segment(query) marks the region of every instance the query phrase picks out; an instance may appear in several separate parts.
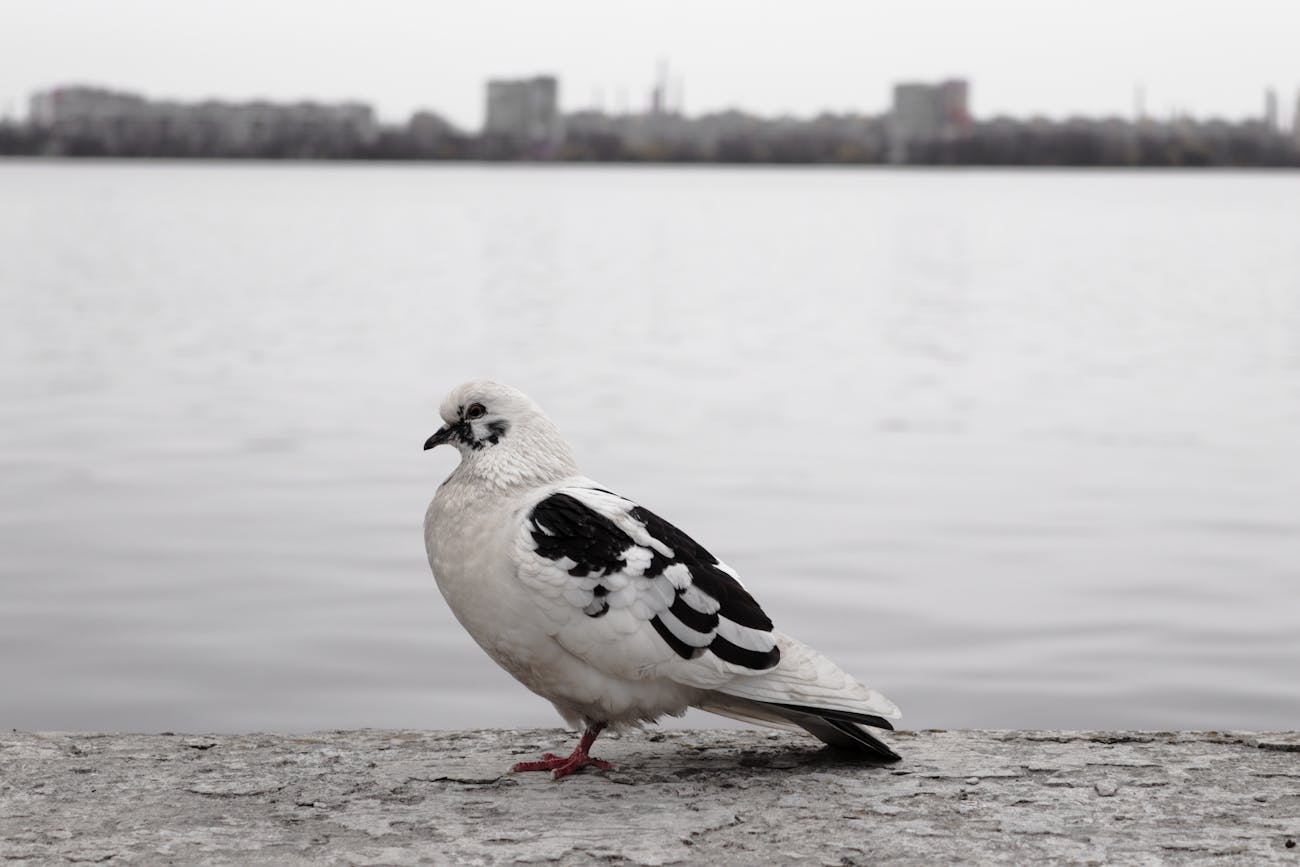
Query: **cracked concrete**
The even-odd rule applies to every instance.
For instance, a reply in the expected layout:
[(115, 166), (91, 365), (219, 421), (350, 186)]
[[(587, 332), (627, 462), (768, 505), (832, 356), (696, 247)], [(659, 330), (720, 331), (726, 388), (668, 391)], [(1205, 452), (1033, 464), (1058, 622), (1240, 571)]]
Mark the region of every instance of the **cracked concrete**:
[(5, 864), (142, 863), (271, 865), (580, 863), (835, 864), (1023, 863), (1044, 860), (1082, 864), (1300, 864), (1300, 737), (1296, 733), (898, 732), (889, 736), (905, 761), (885, 768), (856, 763), (797, 736), (757, 731), (666, 731), (598, 741), (596, 753), (618, 764), (613, 771), (590, 771), (554, 784), (546, 774), (504, 774), (513, 761), (571, 745), (574, 737), (556, 730), (435, 732), (362, 730), (301, 736), (264, 734), (226, 736), (24, 733), (0, 734), (0, 861)]

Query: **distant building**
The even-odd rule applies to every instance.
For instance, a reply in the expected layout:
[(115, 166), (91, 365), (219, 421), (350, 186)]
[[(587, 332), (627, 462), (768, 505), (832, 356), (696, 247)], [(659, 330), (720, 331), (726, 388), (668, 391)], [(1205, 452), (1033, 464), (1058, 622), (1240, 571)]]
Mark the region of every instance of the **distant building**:
[(1277, 92), (1272, 88), (1268, 88), (1265, 92), (1264, 124), (1268, 133), (1272, 134), (1279, 131), (1279, 113)]
[(936, 84), (918, 83), (900, 83), (895, 86), (890, 120), (891, 128), (891, 161), (896, 163), (907, 162), (909, 148), (914, 144), (947, 141), (967, 134), (972, 126), (968, 105), (969, 85), (964, 79), (951, 79)]
[(431, 111), (423, 110), (413, 114), (407, 125), (407, 133), (413, 146), (419, 150), (427, 150), (435, 148), (444, 141), (458, 134), (453, 125), (440, 115)]
[(91, 152), (217, 156), (272, 155), (326, 156), (346, 152), (373, 142), (379, 134), (371, 106), (353, 102), (329, 104), (310, 102), (291, 103), (206, 101), (195, 103), (150, 100), (140, 95), (93, 87), (71, 86), (40, 91), (31, 98), (31, 124), (45, 131), (64, 147)]
[(89, 130), (103, 124), (108, 124), (143, 115), (148, 104), (144, 97), (134, 94), (87, 86), (70, 86), (50, 89), (36, 93), (30, 99), (30, 117), (32, 124), (42, 129)]
[(488, 82), (485, 129), (485, 135), (509, 140), (516, 144), (537, 147), (555, 147), (563, 141), (563, 130), (558, 102), (558, 82), (554, 76), (539, 76), (530, 79), (510, 80), (492, 80)]

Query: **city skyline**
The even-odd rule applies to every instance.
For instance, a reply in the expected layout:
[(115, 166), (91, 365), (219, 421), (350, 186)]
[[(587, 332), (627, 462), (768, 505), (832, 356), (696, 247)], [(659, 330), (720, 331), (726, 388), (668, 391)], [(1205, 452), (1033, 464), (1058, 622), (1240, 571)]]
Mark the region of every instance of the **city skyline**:
[(840, 164), (1300, 167), (1300, 124), (1288, 132), (1279, 127), (1277, 95), (1269, 92), (1263, 117), (1243, 121), (1176, 119), (1075, 118), (1064, 122), (998, 117), (982, 120), (972, 116), (966, 79), (896, 83), (888, 114), (823, 115), (812, 119), (770, 118), (731, 111), (691, 117), (672, 110), (667, 73), (662, 71), (646, 112), (613, 115), (591, 110), (564, 114), (558, 103), (558, 81), (554, 76), (490, 80), (486, 88), (486, 124), (480, 134), (458, 131), (434, 112), (417, 112), (404, 124), (382, 123), (368, 103), (173, 101), (97, 87), (62, 87), (34, 94), (28, 123), (0, 123), (0, 154), (16, 156), (259, 159), (498, 160)]
[(974, 10), (952, 0), (926, 0), (898, 10), (873, 3), (749, 4), (710, 2), (679, 8), (639, 2), (610, 6), (575, 0), (538, 6), (507, 4), (470, 8), (387, 0), (362, 17), (341, 4), (210, 2), (169, 4), (154, 0), (47, 0), (41, 3), (0, 0), (11, 23), (6, 75), (0, 81), (0, 108), (7, 117), (23, 116), (30, 92), (62, 84), (90, 82), (177, 99), (363, 100), (375, 106), (382, 121), (397, 121), (422, 108), (437, 110), (464, 130), (483, 127), (482, 89), (489, 78), (554, 74), (561, 80), (560, 105), (566, 113), (599, 105), (609, 111), (645, 109), (660, 60), (668, 63), (673, 96), (692, 115), (734, 108), (761, 114), (809, 117), (824, 111), (874, 114), (887, 111), (893, 82), (965, 76), (977, 83), (970, 106), (976, 116), (1134, 116), (1140, 99), (1153, 117), (1173, 112), (1238, 119), (1262, 116), (1266, 87), (1281, 94), (1281, 123), (1290, 126), (1300, 67), (1290, 49), (1300, 6), (1255, 0), (1232, 5), (1150, 1), (1137, 8), (1109, 0), (1069, 10), (1013, 0), (997, 0)]

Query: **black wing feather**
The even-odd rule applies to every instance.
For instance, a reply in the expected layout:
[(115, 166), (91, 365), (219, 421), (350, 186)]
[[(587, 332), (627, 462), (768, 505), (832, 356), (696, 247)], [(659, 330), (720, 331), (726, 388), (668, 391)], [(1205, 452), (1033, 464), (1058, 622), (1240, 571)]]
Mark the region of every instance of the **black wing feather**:
[[(673, 557), (651, 549), (651, 562), (639, 580), (653, 580), (677, 563), (689, 570), (692, 586), (718, 603), (717, 612), (698, 611), (684, 597), (686, 587), (678, 588), (669, 610), (682, 625), (704, 636), (716, 632), (720, 617), (752, 630), (771, 632), (772, 622), (751, 595), (720, 565), (720, 561), (680, 529), (646, 509), (629, 503), (628, 515), (646, 528), (647, 533), (672, 551)], [(627, 569), (624, 553), (638, 543), (612, 521), (568, 493), (555, 492), (538, 503), (529, 514), (530, 532), (538, 555), (555, 562), (566, 558), (574, 563), (567, 571), (575, 577), (602, 576)], [(706, 648), (727, 662), (756, 670), (766, 670), (778, 664), (781, 654), (777, 646), (765, 651), (744, 648), (715, 633)], [(689, 660), (705, 650), (682, 640), (656, 615), (650, 624), (676, 654)], [(597, 585), (596, 596), (603, 596), (606, 588)], [(592, 611), (606, 612), (598, 607)]]
[(671, 562), (683, 562), (690, 569), (695, 585), (720, 603), (728, 619), (742, 626), (767, 631), (773, 628), (772, 622), (754, 599), (733, 577), (719, 567), (719, 560), (680, 529), (644, 508), (636, 506), (629, 511), (633, 518), (645, 525), (648, 533), (674, 551), (674, 560), (663, 563), (665, 568)]

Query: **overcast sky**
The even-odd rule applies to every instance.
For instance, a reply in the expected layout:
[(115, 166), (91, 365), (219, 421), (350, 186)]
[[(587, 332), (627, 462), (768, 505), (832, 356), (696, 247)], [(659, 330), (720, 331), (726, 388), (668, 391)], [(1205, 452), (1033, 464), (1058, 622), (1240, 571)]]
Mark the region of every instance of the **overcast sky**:
[(1173, 110), (1238, 118), (1262, 114), (1266, 86), (1278, 89), (1284, 119), (1290, 118), (1300, 87), (1300, 0), (1070, 0), (893, 0), (766, 2), (759, 0), (631, 0), (510, 1), (368, 0), (0, 0), (0, 112), (24, 115), (30, 91), (61, 83), (95, 83), (169, 97), (358, 99), (372, 103), (384, 119), (399, 120), (420, 107), (435, 109), (466, 129), (480, 126), (485, 79), (547, 72), (559, 75), (565, 110), (592, 106), (643, 108), (660, 58), (682, 79), (687, 113), (735, 107), (767, 114), (886, 110), (895, 80), (968, 77), (974, 114), (1132, 114), (1137, 86), (1144, 86), (1148, 111), (1161, 116)]

